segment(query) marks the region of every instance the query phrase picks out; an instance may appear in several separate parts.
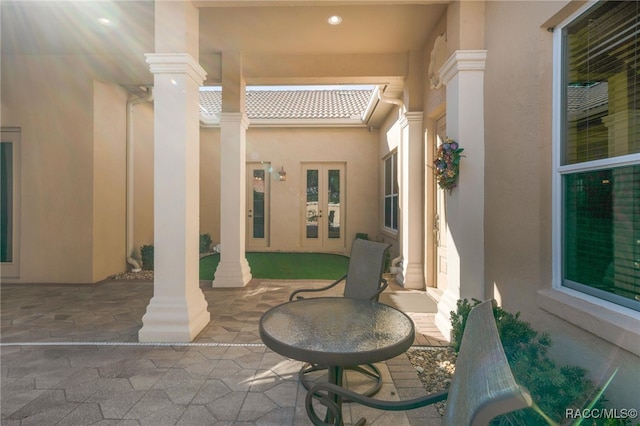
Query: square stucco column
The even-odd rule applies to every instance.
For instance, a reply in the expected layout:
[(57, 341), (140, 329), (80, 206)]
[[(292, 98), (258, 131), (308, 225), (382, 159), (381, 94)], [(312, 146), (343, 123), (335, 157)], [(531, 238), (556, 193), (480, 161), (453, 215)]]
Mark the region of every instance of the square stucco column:
[(447, 288), (438, 304), (438, 312), (436, 316), (436, 325), (446, 338), (450, 336), (450, 312), (456, 310), (457, 300), (475, 298), (483, 300), (485, 296), (484, 255), (484, 104), (483, 84), (486, 50), (460, 50), (453, 53), (440, 70), (443, 82), (446, 86), (447, 134), (464, 148), (463, 157), (460, 164), (460, 173), (457, 187), (446, 195), (447, 233)]
[(215, 273), (213, 287), (241, 287), (247, 284), (252, 278), (249, 266), (245, 256), (246, 189), (246, 130), (248, 126), (247, 116), (241, 112), (222, 112), (220, 118), (221, 158), (221, 207), (221, 258)]
[(139, 332), (139, 341), (144, 342), (189, 342), (208, 324), (210, 317), (204, 295), (199, 286), (199, 89), (207, 73), (189, 54), (147, 54), (147, 61), (154, 76), (154, 276), (154, 294), (143, 317), (143, 326)]
[(423, 139), (422, 134), (423, 112), (407, 112), (399, 119), (402, 130), (402, 138), (400, 148), (401, 173), (400, 198), (400, 241), (402, 261), (402, 275), (400, 284), (405, 288), (416, 289), (424, 289), (423, 248), (424, 223), (423, 218)]

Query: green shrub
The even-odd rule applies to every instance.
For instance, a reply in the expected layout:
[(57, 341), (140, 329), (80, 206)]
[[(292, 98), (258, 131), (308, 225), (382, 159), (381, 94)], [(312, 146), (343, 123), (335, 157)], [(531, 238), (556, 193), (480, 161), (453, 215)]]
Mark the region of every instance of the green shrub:
[[(493, 310), (499, 334), (514, 377), (518, 383), (528, 390), (539, 409), (554, 421), (561, 423), (565, 420), (565, 410), (569, 407), (583, 407), (596, 398), (595, 408), (604, 408), (604, 399), (597, 396), (597, 390), (593, 383), (586, 378), (587, 370), (576, 366), (559, 366), (547, 356), (552, 342), (547, 332), (540, 334), (531, 328), (530, 324), (519, 319), (520, 313), (512, 314), (494, 305)], [(451, 344), (455, 351), (459, 351), (462, 335), (470, 309), (481, 302), (473, 298), (473, 304), (466, 299), (457, 301), (457, 312), (451, 312)], [(495, 425), (546, 425), (550, 424), (531, 407), (498, 417), (491, 423)], [(605, 424), (603, 419), (601, 423), (592, 424)]]
[(210, 234), (208, 233), (204, 233), (206, 234), (200, 234), (199, 247), (199, 254), (208, 253), (211, 251), (212, 239)]
[(144, 245), (140, 247), (140, 252), (142, 264), (142, 270), (154, 270), (154, 245)]

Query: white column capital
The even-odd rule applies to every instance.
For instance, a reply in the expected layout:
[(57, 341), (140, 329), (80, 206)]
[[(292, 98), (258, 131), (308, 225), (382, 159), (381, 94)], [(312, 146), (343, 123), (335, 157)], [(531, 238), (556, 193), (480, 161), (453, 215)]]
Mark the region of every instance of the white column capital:
[(207, 74), (203, 67), (189, 54), (185, 53), (172, 53), (168, 54), (162, 53), (149, 53), (144, 55), (146, 56), (146, 61), (150, 66), (150, 71), (154, 74), (186, 74), (194, 80), (201, 86), (205, 80)]
[(249, 121), (246, 113), (242, 112), (221, 112), (219, 117), (219, 121), (220, 125), (227, 124), (236, 124), (241, 126), (246, 130), (249, 125)]
[(412, 122), (415, 123), (422, 123), (423, 117), (423, 111), (410, 111), (408, 112), (404, 112), (400, 117), (399, 122), (400, 126), (404, 128)]
[(445, 85), (460, 71), (484, 71), (487, 52), (486, 50), (458, 50), (454, 52), (440, 69), (439, 74), (443, 83)]

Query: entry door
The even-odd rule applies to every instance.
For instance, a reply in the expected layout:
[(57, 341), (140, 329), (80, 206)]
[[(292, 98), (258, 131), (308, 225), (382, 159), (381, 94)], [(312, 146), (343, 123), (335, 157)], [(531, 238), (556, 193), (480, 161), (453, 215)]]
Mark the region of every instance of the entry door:
[(345, 199), (345, 171), (346, 167), (344, 163), (309, 163), (303, 165), (302, 173), (304, 185), (303, 189), (306, 199), (303, 204), (302, 219), (302, 246), (328, 250), (345, 248), (345, 214), (346, 208)]
[(246, 232), (247, 237), (246, 242), (248, 248), (257, 247), (265, 247), (269, 245), (270, 189), (270, 163), (263, 162), (261, 163), (251, 163), (247, 164), (247, 205), (246, 209), (247, 213)]
[[(446, 191), (439, 188), (434, 178), (435, 210), (434, 225), (435, 263), (436, 285), (439, 290), (445, 291), (447, 287), (447, 238), (446, 203)], [(446, 118), (444, 116), (436, 121), (436, 144), (433, 148), (435, 153), (439, 145), (444, 141), (446, 133)]]

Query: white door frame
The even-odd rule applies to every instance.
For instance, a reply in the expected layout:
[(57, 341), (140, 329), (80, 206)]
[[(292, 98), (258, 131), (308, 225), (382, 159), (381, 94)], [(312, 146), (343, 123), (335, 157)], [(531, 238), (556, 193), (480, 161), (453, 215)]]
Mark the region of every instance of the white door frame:
[[(434, 215), (433, 222), (434, 244), (434, 282), (439, 293), (445, 292), (447, 286), (447, 237), (448, 229), (446, 213), (446, 194), (445, 190), (440, 189), (434, 178), (433, 192), (434, 196)], [(436, 119), (436, 134), (434, 139), (433, 152), (435, 153), (439, 145), (444, 139), (446, 135), (446, 116), (444, 115)]]
[[(301, 204), (301, 246), (306, 247), (311, 247), (324, 250), (340, 250), (345, 247), (346, 219), (346, 163), (340, 162), (316, 162), (312, 163), (302, 163), (302, 194), (304, 198)], [(317, 171), (317, 193), (308, 191), (308, 172)], [(339, 188), (330, 188), (330, 176), (335, 176), (336, 170), (339, 175)], [(339, 197), (336, 204), (334, 197)]]
[[(246, 245), (248, 249), (263, 247), (268, 247), (270, 244), (270, 210), (271, 164), (268, 162), (251, 162), (246, 165), (247, 175), (247, 186), (246, 195), (247, 199), (246, 214)], [(256, 226), (256, 219), (262, 219), (261, 228)], [(263, 199), (259, 200), (255, 195), (262, 194)]]

